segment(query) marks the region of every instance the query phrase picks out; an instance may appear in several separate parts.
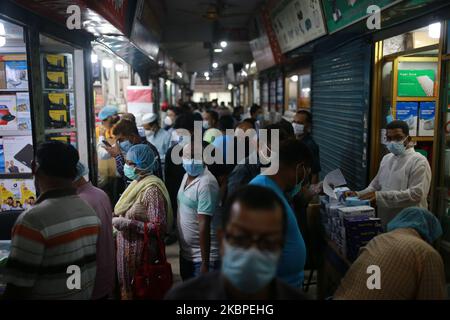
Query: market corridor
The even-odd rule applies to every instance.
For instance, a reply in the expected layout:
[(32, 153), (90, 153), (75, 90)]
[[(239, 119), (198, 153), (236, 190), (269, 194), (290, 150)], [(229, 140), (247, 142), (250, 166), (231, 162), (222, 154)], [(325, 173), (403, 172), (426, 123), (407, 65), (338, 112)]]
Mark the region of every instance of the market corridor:
[(368, 1), (364, 0), (134, 0), (114, 1), (66, 0), (50, 1), (0, 0), (0, 300), (137, 300), (204, 301), (225, 300), (448, 300), (450, 286), (450, 2), (441, 0)]

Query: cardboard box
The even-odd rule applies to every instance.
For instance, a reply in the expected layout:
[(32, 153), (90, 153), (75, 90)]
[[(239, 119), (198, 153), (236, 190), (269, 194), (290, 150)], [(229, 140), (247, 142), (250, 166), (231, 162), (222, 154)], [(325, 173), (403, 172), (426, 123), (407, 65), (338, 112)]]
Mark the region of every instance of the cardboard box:
[(409, 126), (410, 134), (408, 135), (413, 136), (417, 136), (418, 120), (418, 106), (419, 106), (418, 102), (398, 102), (396, 108), (396, 119), (399, 120), (405, 121)]
[(28, 82), (27, 61), (6, 61), (5, 64), (6, 75), (7, 89), (28, 89)]
[(434, 136), (435, 122), (435, 115), (436, 103), (434, 102), (422, 102), (420, 103), (419, 114), (419, 129), (418, 136)]

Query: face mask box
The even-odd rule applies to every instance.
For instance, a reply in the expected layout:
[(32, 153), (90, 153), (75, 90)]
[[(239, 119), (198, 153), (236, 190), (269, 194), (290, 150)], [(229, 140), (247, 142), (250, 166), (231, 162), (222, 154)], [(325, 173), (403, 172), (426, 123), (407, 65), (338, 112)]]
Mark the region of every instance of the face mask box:
[(433, 136), (434, 134), (435, 122), (435, 106), (436, 106), (435, 102), (421, 102), (420, 104), (419, 115), (419, 130), (418, 135), (421, 136)]
[(396, 119), (399, 120), (404, 121), (408, 124), (409, 128), (409, 135), (412, 136), (417, 136), (418, 118), (418, 110), (419, 110), (417, 102), (398, 102), (396, 108)]
[(351, 216), (360, 216), (375, 217), (375, 209), (369, 206), (357, 206), (353, 207), (348, 207), (340, 208), (338, 209), (339, 215), (339, 216), (343, 221), (344, 217)]

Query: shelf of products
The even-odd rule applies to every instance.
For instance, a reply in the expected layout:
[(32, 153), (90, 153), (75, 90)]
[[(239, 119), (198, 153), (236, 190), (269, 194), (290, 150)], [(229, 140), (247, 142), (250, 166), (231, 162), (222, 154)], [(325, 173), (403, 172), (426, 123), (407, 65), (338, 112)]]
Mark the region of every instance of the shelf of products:
[[(5, 45), (1, 48), (0, 59), (0, 211), (15, 209), (21, 209), (27, 207), (31, 198), (35, 200), (36, 194), (31, 167), (33, 156), (33, 137), (29, 88), (29, 70), (26, 51), (26, 47), (23, 37), (24, 33), (22, 28), (6, 21), (0, 20), (8, 31)], [(12, 37), (16, 41), (10, 41)]]

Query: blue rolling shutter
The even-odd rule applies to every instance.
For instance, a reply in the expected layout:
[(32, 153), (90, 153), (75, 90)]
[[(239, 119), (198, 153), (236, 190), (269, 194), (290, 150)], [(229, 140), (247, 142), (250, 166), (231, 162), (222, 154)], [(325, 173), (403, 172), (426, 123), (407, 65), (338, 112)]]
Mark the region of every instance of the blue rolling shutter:
[(322, 170), (322, 177), (332, 170), (340, 168), (345, 176), (350, 187), (360, 191), (367, 186), (367, 160), (370, 89), (371, 61), (371, 45), (363, 40), (358, 40), (335, 50), (322, 54), (316, 54), (313, 59), (312, 84), (313, 137), (319, 146)]

